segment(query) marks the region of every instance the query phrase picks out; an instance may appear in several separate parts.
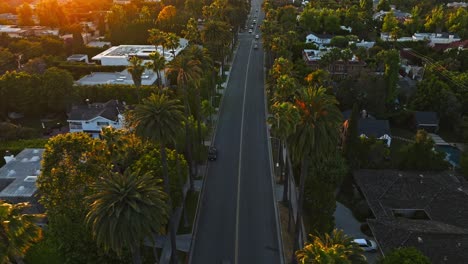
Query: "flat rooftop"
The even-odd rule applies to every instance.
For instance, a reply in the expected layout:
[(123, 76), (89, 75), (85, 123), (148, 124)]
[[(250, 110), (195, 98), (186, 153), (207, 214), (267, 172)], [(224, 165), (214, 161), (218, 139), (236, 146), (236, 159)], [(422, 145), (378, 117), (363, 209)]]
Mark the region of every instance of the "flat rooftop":
[(33, 149), (27, 148), (22, 151), (11, 161), (0, 168), (0, 199), (10, 200), (17, 198), (29, 198), (33, 196), (37, 190), (36, 183), (37, 176), (40, 174), (42, 156), (45, 149)]
[[(109, 84), (119, 84), (132, 85), (134, 84), (131, 75), (125, 70), (121, 72), (98, 72), (87, 75), (75, 82), (80, 85), (86, 85)], [(153, 71), (149, 70), (145, 70), (142, 76), (142, 85), (153, 85), (157, 79), (157, 75)]]

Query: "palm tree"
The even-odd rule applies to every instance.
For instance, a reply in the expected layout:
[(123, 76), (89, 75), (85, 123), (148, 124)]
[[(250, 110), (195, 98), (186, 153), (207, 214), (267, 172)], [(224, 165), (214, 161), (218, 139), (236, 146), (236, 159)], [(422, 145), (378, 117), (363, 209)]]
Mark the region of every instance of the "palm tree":
[(143, 240), (147, 237), (159, 232), (166, 223), (168, 218), (168, 208), (166, 202), (167, 197), (159, 185), (161, 181), (149, 173), (140, 176), (138, 172), (130, 172), (128, 169), (124, 174), (118, 173), (113, 173), (108, 176), (102, 178), (93, 185), (96, 193), (86, 198), (90, 203), (90, 209), (86, 216), (86, 221), (91, 227), (92, 233), (98, 245), (102, 246), (106, 251), (111, 250), (120, 255), (126, 247), (131, 250), (133, 258), (133, 263), (137, 264), (142, 263), (140, 253), (140, 247)]
[(357, 244), (353, 242), (352, 238), (347, 236), (340, 230), (334, 229), (331, 235), (326, 233), (324, 236), (316, 236), (310, 235), (312, 242), (306, 244), (303, 249), (296, 251), (296, 257), (298, 262), (302, 264), (311, 264), (334, 263), (364, 264), (367, 263), (365, 256), (363, 255), (363, 251)]
[(158, 46), (161, 46), (162, 48), (163, 53), (162, 56), (165, 57), (165, 53), (166, 33), (160, 30), (156, 29), (151, 29), (147, 32), (149, 32), (149, 35), (148, 42), (155, 46), (156, 49), (156, 51)]
[(187, 87), (190, 82), (197, 79), (201, 77), (202, 71), (200, 65), (200, 61), (194, 60), (190, 57), (185, 55), (177, 56), (177, 57), (169, 63), (166, 69), (166, 74), (176, 74), (177, 78), (177, 84), (184, 94), (184, 111), (187, 122), (185, 122), (186, 136), (186, 148), (187, 152), (189, 169), (190, 173), (190, 182), (192, 191), (194, 187), (193, 180), (193, 166), (191, 140), (191, 132), (188, 120), (190, 115), (190, 111)]
[[(151, 94), (150, 97), (143, 100), (143, 104), (137, 105), (135, 109), (130, 112), (128, 116), (129, 121), (129, 126), (135, 128), (135, 133), (140, 136), (155, 142), (159, 143), (163, 169), (163, 173), (165, 188), (165, 192), (170, 196), (170, 187), (166, 149), (166, 144), (175, 142), (175, 137), (179, 132), (184, 121), (183, 111), (183, 107), (179, 100), (170, 99), (166, 94)], [(175, 240), (175, 227), (171, 221), (170, 226), (172, 248), (176, 249)], [(172, 250), (172, 256), (175, 260), (176, 257), (175, 250)]]
[(284, 101), (291, 101), (292, 103), (294, 95), (297, 89), (297, 83), (296, 79), (292, 77), (291, 78), (289, 74), (284, 74), (279, 77), (276, 81), (276, 83), (274, 91), (274, 100), (279, 102)]
[(10, 204), (4, 201), (0, 200), (0, 263), (12, 263), (13, 259), (17, 263), (23, 263), (22, 259), (32, 244), (38, 241), (42, 238), (42, 229), (33, 222), (43, 215), (24, 214), (24, 210), (30, 207), (29, 203), (24, 203)]
[(204, 46), (208, 49), (211, 54), (213, 59), (215, 59), (221, 63), (221, 68), (223, 76), (224, 74), (224, 67), (225, 53), (231, 41), (231, 30), (230, 26), (226, 22), (220, 21), (215, 21), (211, 20), (206, 23), (204, 28), (201, 34), (201, 38)]
[[(300, 236), (300, 219), (302, 219), (302, 212), (304, 200), (304, 196), (305, 180), (308, 174), (309, 163), (310, 159), (314, 159), (314, 157), (327, 156), (335, 149), (338, 142), (339, 134), (339, 128), (342, 118), (341, 113), (337, 106), (338, 102), (334, 96), (326, 94), (326, 89), (322, 87), (316, 88), (309, 87), (301, 90), (295, 103), (300, 113), (300, 120), (297, 125), (296, 132), (292, 137), (293, 157), (295, 162), (301, 162), (298, 209), (296, 221), (296, 237)], [(297, 250), (299, 245), (295, 245)]]
[(166, 33), (165, 37), (165, 41), (163, 45), (169, 49), (171, 49), (171, 53), (173, 54), (173, 57), (175, 57), (175, 50), (179, 45), (180, 39), (176, 34), (172, 33)]
[(131, 74), (132, 78), (133, 81), (137, 91), (137, 97), (139, 103), (141, 101), (140, 90), (142, 79), (142, 74), (144, 73), (145, 69), (144, 65), (142, 65), (142, 60), (136, 56), (132, 56), (128, 60), (130, 64), (127, 68), (128, 72)]
[(157, 75), (158, 81), (158, 85), (161, 89), (162, 85), (162, 80), (161, 71), (164, 70), (166, 62), (165, 58), (161, 54), (157, 52), (152, 52), (154, 53), (150, 53), (149, 57), (151, 61), (145, 64), (146, 68), (153, 70)]
[[(270, 120), (274, 134), (281, 140), (281, 144), (283, 153), (286, 154), (287, 149), (286, 144), (290, 136), (294, 134), (296, 130), (296, 126), (300, 121), (300, 117), (299, 112), (296, 106), (289, 102), (275, 102), (271, 108), (271, 112), (275, 118)], [(283, 194), (283, 202), (287, 202), (288, 177), (288, 173), (286, 171), (286, 178), (284, 183)], [(280, 168), (280, 172), (282, 172), (284, 168)], [(278, 158), (278, 162), (281, 164), (283, 163), (279, 162), (280, 158)], [(283, 166), (286, 164), (284, 162)]]

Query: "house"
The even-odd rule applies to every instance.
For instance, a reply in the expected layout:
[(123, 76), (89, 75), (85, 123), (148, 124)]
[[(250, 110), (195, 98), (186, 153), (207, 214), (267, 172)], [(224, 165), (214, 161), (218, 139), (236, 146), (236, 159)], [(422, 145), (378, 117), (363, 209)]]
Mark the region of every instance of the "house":
[[(342, 60), (338, 60), (333, 63), (331, 63), (325, 68), (332, 74), (343, 74), (341, 75), (349, 74), (353, 74), (357, 73), (366, 66), (365, 62), (360, 60), (354, 55), (353, 58), (347, 62), (345, 62)], [(320, 62), (323, 55), (329, 52), (329, 48), (323, 48), (319, 50), (307, 49), (303, 49), (303, 58), (306, 64), (311, 68), (315, 70), (323, 67)]]
[(179, 42), (179, 46), (175, 50), (173, 55), (172, 50), (165, 48), (163, 53), (163, 47), (158, 45), (157, 49), (154, 45), (126, 45), (114, 46), (91, 58), (95, 61), (102, 65), (111, 66), (129, 66), (128, 58), (132, 56), (136, 56), (142, 59), (144, 64), (149, 61), (149, 55), (154, 52), (157, 52), (164, 56), (167, 62), (171, 61), (177, 55), (188, 45), (188, 40), (181, 38)]
[(124, 124), (123, 112), (125, 111), (125, 103), (122, 103), (117, 100), (111, 100), (105, 103), (89, 103), (86, 105), (76, 105), (72, 107), (72, 109), (68, 115), (68, 120), (70, 132), (84, 132), (89, 134), (96, 139), (100, 134), (103, 127), (112, 127), (118, 129), (122, 128)]
[(460, 41), (461, 39), (460, 37), (454, 34), (443, 32), (445, 33), (414, 33), (412, 37), (414, 41), (429, 41), (429, 46), (433, 46), (437, 44), (447, 44)]
[(5, 34), (12, 38), (21, 38), (25, 35), (27, 31), (21, 28), (11, 25), (0, 25), (0, 35), (3, 34)]
[(88, 56), (89, 55), (83, 54), (74, 54), (70, 56), (67, 59), (67, 61), (76, 62), (80, 62), (89, 63)]
[(0, 168), (0, 200), (4, 200), (11, 203), (29, 202), (33, 203), (37, 202), (35, 196), (37, 189), (36, 183), (37, 177), (41, 171), (41, 162), (44, 149), (38, 149), (26, 148), (17, 155), (16, 157), (9, 153), (5, 154), (5, 160), (6, 164)]
[[(392, 140), (389, 122), (388, 120), (378, 120), (373, 117), (369, 115), (363, 110), (360, 118), (358, 122), (358, 133), (360, 137), (367, 137), (365, 138), (373, 137), (377, 139), (382, 140), (389, 148)], [(351, 114), (351, 109), (342, 113), (344, 119), (343, 128), (343, 135), (344, 135), (348, 126), (348, 120)]]
[(456, 8), (462, 7), (464, 8), (468, 7), (468, 3), (464, 2), (450, 2), (452, 3), (447, 3), (447, 7), (451, 7)]
[[(88, 75), (87, 75), (76, 81), (76, 84), (81, 85), (88, 85), (111, 84), (117, 84), (130, 85), (134, 85), (134, 83), (130, 73), (126, 70), (120, 72), (94, 72)], [(157, 81), (157, 77), (156, 73), (151, 70), (145, 69), (142, 75), (141, 85), (147, 86), (152, 85)], [(162, 77), (164, 74), (162, 71)]]
[(438, 116), (436, 112), (419, 111), (415, 111), (414, 114), (414, 121), (416, 129), (423, 129), (427, 131), (429, 133), (436, 133), (439, 129), (439, 120)]
[(465, 180), (451, 171), (436, 172), (401, 171), (393, 170), (358, 170), (353, 173), (355, 181), (366, 200), (375, 218), (366, 220), (383, 255), (394, 249), (402, 247), (415, 247), (430, 259), (432, 263), (468, 263), (468, 211), (465, 206), (468, 202), (468, 192)]
[(312, 33), (306, 36), (306, 43), (314, 43), (320, 45), (326, 45), (330, 44), (331, 40), (333, 37), (333, 35), (327, 34), (318, 34)]
[(388, 13), (393, 12), (393, 13), (395, 17), (399, 22), (403, 22), (408, 19), (411, 18), (411, 14), (409, 13), (404, 12), (393, 7), (392, 7), (390, 11), (384, 11), (382, 10), (374, 14), (373, 17), (374, 20), (383, 21), (383, 20)]

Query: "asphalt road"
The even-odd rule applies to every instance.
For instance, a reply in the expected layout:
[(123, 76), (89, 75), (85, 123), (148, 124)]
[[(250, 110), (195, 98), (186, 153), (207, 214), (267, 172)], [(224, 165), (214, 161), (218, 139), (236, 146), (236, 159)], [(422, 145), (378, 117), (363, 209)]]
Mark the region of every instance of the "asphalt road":
[[(196, 224), (191, 254), (190, 263), (197, 264), (224, 263), (222, 264), (266, 263), (270, 264), (281, 263), (280, 258), (277, 223), (270, 168), (270, 158), (268, 149), (265, 114), (264, 89), (264, 57), (261, 43), (254, 39), (255, 34), (261, 34), (257, 26), (252, 34), (246, 32), (239, 34), (239, 44), (220, 112), (214, 143), (218, 151), (218, 159), (209, 164), (199, 210), (198, 220)], [(258, 19), (252, 15), (250, 20), (256, 19), (260, 22), (262, 15), (254, 10), (260, 9), (260, 4), (253, 1), (252, 8), (254, 14), (259, 14)], [(254, 43), (258, 43), (259, 49), (254, 49)]]

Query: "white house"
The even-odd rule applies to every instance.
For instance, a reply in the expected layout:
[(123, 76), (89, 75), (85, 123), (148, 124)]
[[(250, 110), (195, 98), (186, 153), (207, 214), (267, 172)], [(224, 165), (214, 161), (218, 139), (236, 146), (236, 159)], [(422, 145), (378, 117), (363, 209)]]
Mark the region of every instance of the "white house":
[(21, 38), (25, 35), (27, 31), (21, 28), (11, 25), (0, 25), (0, 34), (7, 34), (9, 37), (14, 38)]
[(413, 38), (414, 41), (430, 41), (429, 46), (433, 46), (436, 44), (447, 44), (459, 41), (461, 40), (461, 38), (454, 34), (446, 33), (414, 33)]
[(67, 121), (69, 124), (70, 132), (85, 132), (96, 138), (99, 136), (103, 127), (112, 127), (118, 129), (123, 127), (124, 120), (123, 113), (125, 110), (125, 104), (121, 103), (117, 100), (111, 100), (105, 103), (89, 103), (86, 105), (73, 106), (71, 111), (68, 115), (69, 117)]
[(321, 45), (325, 45), (330, 44), (331, 40), (333, 37), (333, 35), (325, 34), (318, 34), (312, 33), (306, 36), (306, 43), (313, 43)]
[[(153, 45), (121, 45), (112, 47), (93, 57), (92, 60), (100, 62), (101, 65), (114, 66), (129, 66), (128, 58), (132, 56), (136, 56), (142, 59), (144, 63), (149, 61), (149, 55), (154, 52), (157, 52), (163, 55), (163, 50), (162, 46), (158, 46), (157, 48)], [(166, 62), (170, 61), (182, 51), (188, 44), (188, 40), (181, 38), (179, 42), (179, 46), (174, 50), (174, 54), (172, 54), (172, 50), (168, 49), (164, 49), (164, 55)]]

